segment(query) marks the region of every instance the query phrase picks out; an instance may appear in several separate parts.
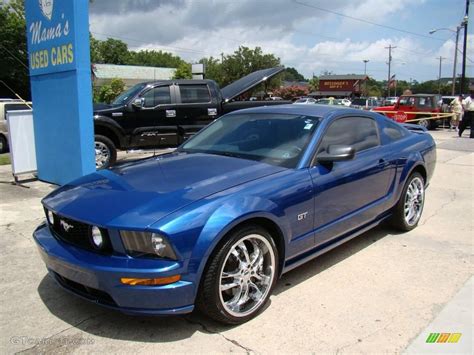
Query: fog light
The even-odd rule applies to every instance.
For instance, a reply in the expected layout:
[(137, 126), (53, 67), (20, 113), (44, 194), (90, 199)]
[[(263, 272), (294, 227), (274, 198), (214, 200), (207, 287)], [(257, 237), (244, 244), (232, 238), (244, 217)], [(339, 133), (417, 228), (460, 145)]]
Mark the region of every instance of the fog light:
[(47, 219), (50, 225), (54, 225), (54, 215), (52, 211), (48, 210), (47, 211)]
[(92, 226), (91, 233), (92, 242), (95, 248), (96, 247), (98, 249), (102, 248), (104, 241), (102, 234), (102, 233), (98, 227), (96, 226)]
[(133, 285), (145, 285), (149, 286), (160, 285), (164, 285), (174, 283), (180, 280), (182, 276), (178, 275), (173, 275), (173, 276), (158, 278), (151, 279), (137, 278), (121, 278), (120, 280), (122, 284)]

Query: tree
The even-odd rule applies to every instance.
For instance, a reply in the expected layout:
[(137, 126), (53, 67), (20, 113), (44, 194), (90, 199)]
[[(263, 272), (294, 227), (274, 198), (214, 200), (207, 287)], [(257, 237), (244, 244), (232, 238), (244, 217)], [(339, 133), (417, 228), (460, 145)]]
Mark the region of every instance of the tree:
[(184, 62), (180, 57), (167, 52), (151, 50), (143, 50), (139, 51), (130, 51), (129, 54), (128, 64), (133, 65), (149, 66), (158, 67), (176, 68)]
[(309, 88), (295, 85), (293, 86), (285, 87), (274, 90), (274, 94), (281, 97), (286, 100), (290, 100), (297, 97), (303, 96), (307, 96), (309, 92)]
[(113, 78), (109, 84), (106, 84), (97, 89), (94, 89), (94, 102), (111, 103), (119, 94), (123, 92), (125, 88), (125, 84), (122, 80), (118, 78)]
[(305, 79), (303, 75), (299, 73), (296, 69), (292, 67), (287, 67), (289, 68), (286, 68), (283, 74), (283, 80), (286, 81), (305, 81)]
[[(253, 72), (259, 70), (279, 66), (281, 66), (280, 59), (272, 54), (264, 54), (259, 46), (252, 49), (241, 45), (233, 54), (224, 57), (222, 64), (222, 72), (223, 76), (222, 81), (222, 85), (224, 86)], [(271, 86), (278, 84), (278, 80), (272, 80)]]
[[(4, 82), (18, 94), (25, 99), (31, 99), (30, 90), (27, 52), (26, 33), (26, 22), (24, 14), (24, 2), (21, 0), (11, 0), (7, 2), (0, 2), (0, 50), (2, 54), (0, 57), (0, 80)], [(0, 96), (5, 97), (12, 97), (13, 93), (7, 89), (4, 84), (0, 83)]]
[(204, 64), (205, 70), (205, 75), (206, 79), (210, 79), (216, 81), (221, 87), (224, 83), (224, 76), (223, 71), (222, 64), (218, 59), (214, 58), (212, 56), (208, 58), (203, 58), (199, 60), (199, 63)]
[(130, 57), (127, 44), (123, 41), (111, 38), (109, 38), (105, 41), (99, 41), (98, 47), (100, 55), (98, 57), (102, 63), (113, 64), (127, 64)]
[(182, 62), (178, 67), (173, 78), (176, 79), (191, 79), (192, 77), (192, 72), (190, 63)]
[(309, 81), (309, 87), (310, 91), (318, 91), (319, 89), (319, 78), (315, 76), (313, 76)]

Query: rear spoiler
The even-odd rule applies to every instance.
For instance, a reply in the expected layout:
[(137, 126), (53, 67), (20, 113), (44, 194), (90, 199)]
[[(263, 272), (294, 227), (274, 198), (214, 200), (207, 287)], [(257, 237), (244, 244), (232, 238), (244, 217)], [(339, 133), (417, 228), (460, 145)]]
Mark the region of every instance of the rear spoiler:
[(420, 132), (427, 132), (427, 130), (426, 128), (416, 124), (402, 123), (401, 124), (402, 126), (407, 129), (411, 131)]

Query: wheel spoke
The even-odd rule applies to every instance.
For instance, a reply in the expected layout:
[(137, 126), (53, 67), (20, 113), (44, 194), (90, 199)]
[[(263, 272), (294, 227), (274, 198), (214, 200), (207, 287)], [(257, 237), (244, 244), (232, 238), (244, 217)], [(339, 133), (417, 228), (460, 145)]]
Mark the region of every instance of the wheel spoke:
[(248, 264), (250, 264), (250, 258), (247, 247), (244, 242), (241, 242), (238, 246), (239, 248), (242, 252), (245, 258), (245, 262)]
[(255, 301), (259, 301), (262, 297), (263, 296), (263, 292), (260, 289), (255, 283), (251, 282), (249, 283), (249, 287), (253, 289), (254, 291), (251, 295), (250, 297)]
[(236, 282), (231, 282), (233, 283), (223, 284), (220, 286), (221, 291), (226, 291), (235, 287), (240, 286), (240, 283)]

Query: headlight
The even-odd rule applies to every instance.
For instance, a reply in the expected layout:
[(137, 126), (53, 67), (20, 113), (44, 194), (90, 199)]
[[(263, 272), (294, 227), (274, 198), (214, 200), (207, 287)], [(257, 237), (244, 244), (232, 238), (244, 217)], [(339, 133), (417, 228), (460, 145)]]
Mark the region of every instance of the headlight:
[(176, 255), (172, 247), (166, 238), (160, 234), (147, 232), (121, 231), (120, 233), (123, 244), (129, 255), (136, 257), (152, 257), (165, 258), (175, 260), (177, 259)]
[(94, 247), (98, 249), (101, 249), (104, 245), (104, 238), (101, 231), (99, 227), (95, 226), (92, 226), (91, 231), (91, 241)]
[(54, 225), (54, 215), (52, 211), (48, 210), (46, 210), (46, 214), (48, 222), (51, 226)]

